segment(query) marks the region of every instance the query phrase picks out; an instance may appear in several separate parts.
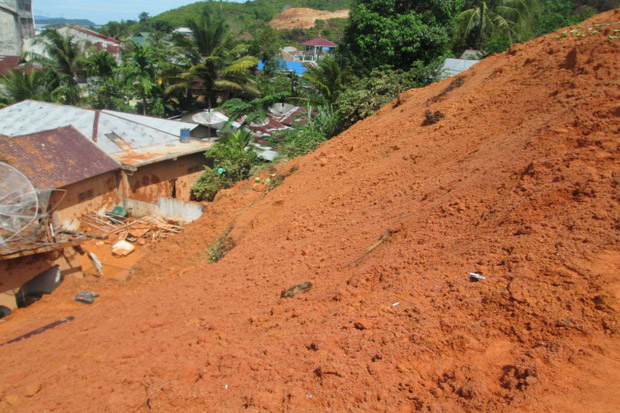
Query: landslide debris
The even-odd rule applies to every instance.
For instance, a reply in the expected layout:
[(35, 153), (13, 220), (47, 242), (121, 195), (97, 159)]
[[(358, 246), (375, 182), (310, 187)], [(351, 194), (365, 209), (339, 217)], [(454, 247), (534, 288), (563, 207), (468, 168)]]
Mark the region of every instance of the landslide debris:
[[(0, 410), (220, 411), (250, 409), (258, 411), (394, 410), (455, 411), (614, 411), (619, 404), (620, 356), (618, 321), (620, 292), (619, 209), (620, 58), (618, 41), (610, 38), (619, 27), (620, 10), (599, 15), (572, 30), (581, 35), (554, 33), (488, 58), (460, 76), (459, 86), (450, 88), (454, 78), (401, 94), (399, 106), (391, 104), (309, 154), (280, 167), (286, 171), (298, 169), (266, 195), (248, 181), (220, 194), (202, 219), (188, 226), (183, 234), (155, 245), (151, 254), (136, 267), (135, 278), (145, 280), (143, 287), (101, 298), (65, 325), (6, 347), (0, 353)], [(228, 228), (236, 246), (216, 263), (209, 263), (206, 250)], [(290, 298), (281, 298), (281, 291), (309, 279), (314, 288)], [(445, 115), (439, 122), (422, 127), (427, 110)], [(475, 283), (469, 282), (469, 272), (486, 278)]]

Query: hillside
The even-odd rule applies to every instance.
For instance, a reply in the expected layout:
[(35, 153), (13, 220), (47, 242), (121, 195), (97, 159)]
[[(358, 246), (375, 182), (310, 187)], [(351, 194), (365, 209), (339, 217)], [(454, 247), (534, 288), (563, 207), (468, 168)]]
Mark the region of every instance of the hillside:
[(351, 0), (256, 0), (243, 3), (238, 3), (215, 1), (202, 1), (171, 10), (154, 17), (153, 20), (169, 21), (173, 26), (178, 27), (185, 25), (187, 20), (200, 15), (207, 5), (215, 12), (221, 13), (228, 21), (231, 26), (238, 27), (244, 27), (263, 22), (268, 22), (277, 15), (290, 8), (303, 7), (321, 10), (333, 11), (350, 8)]
[[(620, 198), (620, 50), (620, 9), (489, 57), (456, 78), (406, 92), (384, 108), (307, 155), (277, 167), (284, 182), (269, 191), (253, 178), (219, 194), (203, 216), (175, 237), (154, 245), (152, 252), (136, 265), (129, 282), (69, 281), (53, 295), (4, 319), (0, 326), (0, 344), (61, 317), (76, 316), (74, 320), (0, 349), (0, 411), (241, 411), (427, 411), (612, 412), (620, 405), (620, 344), (618, 319), (620, 308)], [(101, 295), (91, 307), (70, 301), (78, 290), (97, 287)], [(232, 250), (218, 263), (209, 264), (211, 247), (227, 237)], [(281, 298), (282, 291), (309, 280), (314, 287), (291, 298)], [(471, 283), (469, 272), (481, 274), (487, 279)]]
[(306, 8), (292, 8), (286, 10), (275, 17), (269, 22), (269, 25), (278, 30), (299, 28), (306, 29), (314, 27), (316, 23), (316, 20), (327, 20), (337, 18), (344, 19), (348, 18), (349, 10), (338, 10), (333, 12), (327, 11), (317, 10)]

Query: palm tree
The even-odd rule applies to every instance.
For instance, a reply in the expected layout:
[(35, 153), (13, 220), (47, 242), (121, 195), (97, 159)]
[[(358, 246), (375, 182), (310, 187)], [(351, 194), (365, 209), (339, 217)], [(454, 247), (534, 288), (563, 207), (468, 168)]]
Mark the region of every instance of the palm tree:
[(50, 99), (50, 92), (45, 74), (35, 71), (11, 71), (7, 74), (0, 77), (0, 103), (5, 104), (13, 104), (28, 99), (45, 101)]
[(151, 112), (149, 110), (148, 98), (152, 96), (154, 91), (161, 84), (161, 80), (158, 75), (159, 74), (158, 65), (158, 57), (151, 47), (147, 46), (134, 44), (131, 52), (126, 55), (125, 64), (123, 67), (125, 79), (134, 87), (138, 94), (142, 103), (142, 114), (146, 115)]
[(343, 88), (351, 80), (351, 71), (349, 67), (342, 64), (334, 57), (330, 56), (326, 56), (318, 62), (317, 66), (310, 67), (303, 75), (303, 78), (313, 85), (319, 92), (328, 104), (332, 104), (335, 102)]
[(102, 51), (90, 56), (87, 60), (88, 65), (87, 72), (89, 76), (88, 83), (90, 94), (88, 98), (89, 104), (92, 108), (99, 109), (108, 109), (117, 110), (122, 109), (125, 105), (126, 88), (119, 74), (120, 69), (114, 57), (106, 51)]
[(199, 101), (204, 101), (210, 109), (216, 106), (218, 96), (235, 94), (249, 96), (258, 96), (259, 92), (250, 77), (250, 69), (258, 64), (258, 59), (247, 54), (249, 46), (244, 44), (235, 44), (223, 19), (214, 17), (211, 13), (205, 13), (200, 20), (191, 20), (186, 23), (192, 32), (192, 39), (177, 39), (178, 44), (184, 51), (184, 62), (185, 70), (177, 76), (177, 82), (169, 89), (180, 88), (190, 90), (198, 96)]
[(540, 11), (541, 7), (538, 0), (499, 0), (495, 1), (480, 1), (472, 8), (462, 11), (457, 17), (457, 24), (455, 32), (455, 41), (464, 43), (470, 34), (475, 33), (475, 44), (478, 49), (482, 49), (485, 40), (496, 34), (504, 35), (512, 43), (518, 41), (525, 41), (533, 36), (533, 26), (536, 14)]
[(78, 104), (80, 97), (80, 92), (78, 82), (78, 76), (84, 72), (87, 50), (83, 44), (75, 40), (74, 36), (70, 35), (64, 35), (56, 30), (46, 30), (43, 35), (35, 40), (35, 44), (41, 44), (43, 47), (44, 54), (30, 53), (30, 59), (40, 65), (49, 72), (51, 77), (54, 81), (55, 93), (61, 96), (62, 100), (67, 104)]

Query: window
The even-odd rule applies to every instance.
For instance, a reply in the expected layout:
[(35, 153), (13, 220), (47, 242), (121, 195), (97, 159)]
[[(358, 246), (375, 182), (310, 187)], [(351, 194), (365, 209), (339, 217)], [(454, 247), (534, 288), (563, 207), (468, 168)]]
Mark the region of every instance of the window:
[(94, 193), (92, 189), (79, 193), (78, 194), (78, 200), (79, 202), (83, 202), (90, 199), (94, 197)]

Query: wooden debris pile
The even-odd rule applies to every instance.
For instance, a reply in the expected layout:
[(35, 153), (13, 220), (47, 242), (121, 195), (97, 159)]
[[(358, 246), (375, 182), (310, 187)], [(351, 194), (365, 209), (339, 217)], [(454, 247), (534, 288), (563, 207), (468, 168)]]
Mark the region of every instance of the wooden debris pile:
[(100, 234), (110, 236), (118, 234), (115, 238), (132, 242), (136, 242), (142, 246), (146, 240), (155, 240), (161, 238), (167, 238), (169, 234), (179, 233), (183, 228), (179, 221), (174, 219), (167, 219), (153, 215), (149, 215), (139, 218), (135, 218), (131, 217), (125, 218), (113, 216), (109, 214), (94, 214), (92, 215), (84, 215), (79, 219), (81, 223)]

